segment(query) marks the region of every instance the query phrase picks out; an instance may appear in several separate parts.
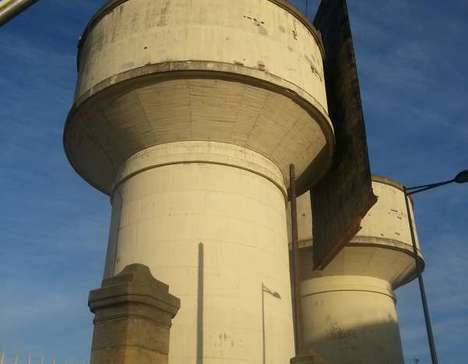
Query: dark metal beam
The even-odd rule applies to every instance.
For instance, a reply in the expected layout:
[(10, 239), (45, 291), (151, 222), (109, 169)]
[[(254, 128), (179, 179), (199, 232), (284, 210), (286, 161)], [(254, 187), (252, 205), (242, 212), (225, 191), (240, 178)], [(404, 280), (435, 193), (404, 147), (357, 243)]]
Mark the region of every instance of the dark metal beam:
[(303, 346), (302, 331), (302, 320), (301, 297), (301, 292), (300, 287), (301, 283), (300, 260), (298, 241), (297, 203), (296, 188), (296, 183), (295, 168), (294, 164), (290, 164), (290, 187), (289, 192), (291, 215), (291, 243), (292, 247), (291, 252), (291, 272), (292, 296), (293, 308), (294, 326), (295, 346), (296, 356), (302, 353)]

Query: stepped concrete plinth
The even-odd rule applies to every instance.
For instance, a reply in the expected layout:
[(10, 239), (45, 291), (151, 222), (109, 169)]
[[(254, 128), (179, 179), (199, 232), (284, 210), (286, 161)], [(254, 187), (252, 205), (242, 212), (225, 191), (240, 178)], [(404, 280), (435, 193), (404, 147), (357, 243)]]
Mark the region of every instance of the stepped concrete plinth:
[(95, 314), (94, 325), (94, 332), (92, 344), (91, 364), (167, 364), (168, 360), (170, 329), (172, 320), (178, 311), (180, 306), (179, 299), (171, 295), (167, 285), (153, 278), (148, 267), (140, 264), (128, 265), (120, 274), (104, 280), (101, 288), (90, 292), (89, 301), (90, 310)]

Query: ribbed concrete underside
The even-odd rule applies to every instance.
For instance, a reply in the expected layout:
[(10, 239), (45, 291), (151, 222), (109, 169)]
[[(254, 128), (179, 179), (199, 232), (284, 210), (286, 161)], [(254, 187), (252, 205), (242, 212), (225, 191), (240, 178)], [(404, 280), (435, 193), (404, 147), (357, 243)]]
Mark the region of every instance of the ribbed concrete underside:
[[(295, 163), (298, 174), (302, 173), (320, 153), (324, 153), (329, 161), (329, 136), (316, 121), (313, 115), (286, 96), (266, 89), (238, 82), (213, 79), (179, 79), (154, 82), (141, 79), (117, 90), (110, 89), (91, 98), (76, 110), (69, 120), (65, 136), (65, 146), (70, 160), (81, 175), (100, 190), (109, 193), (119, 167), (132, 155), (151, 146), (180, 141), (213, 141), (229, 143), (247, 148), (265, 156), (278, 165), (287, 180), (289, 163)], [(317, 174), (324, 173), (325, 163), (322, 169), (318, 169)]]

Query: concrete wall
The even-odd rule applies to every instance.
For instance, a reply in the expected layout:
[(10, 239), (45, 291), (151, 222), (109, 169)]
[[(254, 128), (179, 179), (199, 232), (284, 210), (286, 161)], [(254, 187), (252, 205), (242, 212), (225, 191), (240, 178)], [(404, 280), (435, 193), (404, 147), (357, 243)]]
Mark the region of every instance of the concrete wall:
[(167, 62), (201, 61), (210, 62), (213, 71), (224, 64), (259, 70), (297, 86), (315, 98), (325, 110), (327, 106), (323, 72), (322, 56), (315, 36), (302, 22), (285, 9), (268, 0), (238, 0), (234, 3), (230, 0), (159, 0), (155, 1), (141, 0), (132, 0), (123, 2), (105, 15), (88, 30), (80, 55), (80, 80), (77, 91), (77, 97), (82, 95), (97, 84), (110, 77), (151, 64), (159, 64)]
[[(415, 264), (413, 256), (409, 226), (404, 197), (401, 185), (394, 181), (385, 178), (373, 176), (373, 189), (378, 201), (361, 222), (361, 230), (352, 240), (323, 271), (317, 272), (312, 265), (312, 225), (310, 195), (309, 191), (298, 198), (298, 229), (300, 246), (305, 248), (302, 254), (308, 256), (304, 260), (304, 273), (311, 275), (338, 275), (346, 273), (361, 276), (370, 276), (388, 281), (394, 289), (414, 278), (415, 272)], [(420, 261), (424, 264), (422, 254), (418, 247)], [(412, 211), (412, 217), (414, 222), (414, 215)]]
[(308, 350), (316, 351), (330, 364), (378, 363), (383, 364), (403, 364), (403, 358), (394, 295), (388, 282), (366, 276), (350, 276), (345, 275), (323, 277), (304, 281), (301, 287), (303, 298), (303, 318), (305, 337), (305, 346)]
[[(379, 200), (377, 204), (373, 207), (365, 217), (362, 222), (360, 232), (356, 235), (359, 237), (376, 237), (383, 240), (394, 240), (403, 244), (411, 250), (412, 245), (403, 187), (398, 183), (386, 178), (373, 176), (373, 189)], [(412, 221), (415, 221), (412, 209), (412, 201), (410, 201), (412, 217)], [(414, 226), (415, 231), (417, 226)]]
[[(168, 284), (172, 292), (181, 299), (181, 307), (171, 331), (170, 364), (196, 363), (197, 356), (203, 357), (203, 363), (262, 363), (264, 346), (267, 364), (285, 364), (294, 356), (293, 342), (285, 200), (285, 189), (280, 171), (267, 159), (253, 152), (227, 144), (202, 142), (168, 144), (150, 149), (131, 158), (123, 169), (113, 195), (113, 217), (106, 268), (106, 276), (117, 274), (127, 265), (138, 262), (149, 266), (153, 274)], [(279, 294), (279, 298), (264, 292), (262, 285)]]

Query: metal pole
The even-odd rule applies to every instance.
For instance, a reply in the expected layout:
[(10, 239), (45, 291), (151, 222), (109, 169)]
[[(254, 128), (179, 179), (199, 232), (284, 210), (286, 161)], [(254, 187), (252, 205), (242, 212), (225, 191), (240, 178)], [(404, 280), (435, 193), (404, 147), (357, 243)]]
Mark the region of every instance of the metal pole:
[(438, 364), (438, 359), (435, 345), (430, 314), (425, 290), (424, 281), (422, 275), (422, 271), (418, 257), (417, 247), (415, 234), (413, 226), (413, 221), (410, 207), (409, 202), (409, 197), (408, 192), (406, 186), (404, 188), (406, 207), (408, 218), (411, 236), (413, 252), (416, 266), (416, 272), (418, 279), (419, 287), (423, 309), (428, 340), (432, 362), (434, 364)]
[(296, 356), (302, 353), (303, 344), (302, 335), (302, 321), (301, 298), (300, 286), (301, 282), (300, 265), (300, 259), (298, 245), (298, 235), (296, 189), (296, 185), (295, 168), (294, 164), (290, 164), (290, 197), (291, 219), (291, 235), (292, 251), (291, 258), (292, 292), (294, 326), (295, 346)]
[(201, 241), (198, 246), (198, 277), (197, 300), (197, 322), (196, 353), (197, 357), (196, 362), (198, 364), (203, 364), (204, 360), (204, 289), (204, 245)]
[(20, 13), (33, 4), (39, 0), (3, 0), (3, 2), (0, 2), (0, 26), (6, 23)]
[(266, 339), (265, 320), (265, 304), (264, 306), (265, 299), (264, 301), (265, 289), (263, 281), (262, 283), (262, 288), (261, 286), (262, 294), (261, 299), (262, 319), (262, 364), (266, 364), (266, 345), (265, 341)]

